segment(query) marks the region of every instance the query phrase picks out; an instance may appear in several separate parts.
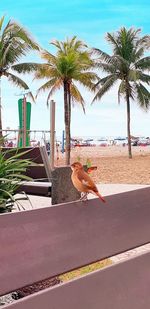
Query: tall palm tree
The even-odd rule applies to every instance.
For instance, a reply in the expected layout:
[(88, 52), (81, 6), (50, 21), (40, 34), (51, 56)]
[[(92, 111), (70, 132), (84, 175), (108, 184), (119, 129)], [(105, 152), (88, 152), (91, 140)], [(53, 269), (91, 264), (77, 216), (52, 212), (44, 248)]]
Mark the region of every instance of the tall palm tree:
[[(11, 82), (17, 86), (24, 89), (29, 89), (28, 85), (20, 78), (12, 73), (15, 71), (21, 73), (25, 71), (32, 71), (35, 65), (31, 63), (18, 63), (21, 57), (26, 55), (30, 50), (39, 50), (38, 45), (34, 41), (26, 30), (14, 21), (9, 20), (5, 27), (4, 22), (4, 15), (0, 20), (0, 136), (2, 136), (2, 120), (1, 111), (2, 107), (1, 100), (1, 78), (4, 76)], [(28, 94), (34, 99), (30, 91)]]
[(70, 164), (70, 138), (71, 108), (71, 104), (75, 103), (79, 103), (85, 112), (85, 103), (83, 98), (76, 84), (76, 82), (88, 88), (93, 88), (94, 83), (97, 79), (97, 75), (93, 72), (91, 70), (93, 63), (91, 59), (91, 55), (86, 46), (83, 42), (79, 40), (75, 36), (71, 39), (68, 39), (64, 42), (55, 40), (52, 44), (57, 48), (56, 56), (45, 50), (41, 52), (41, 56), (46, 62), (38, 66), (38, 70), (35, 74), (35, 79), (41, 79), (46, 78), (47, 80), (38, 90), (37, 95), (42, 91), (48, 90), (47, 105), (51, 97), (58, 89), (63, 88), (64, 96), (64, 112), (65, 130), (66, 136), (65, 161), (66, 165)]
[(141, 108), (147, 110), (150, 105), (150, 93), (144, 84), (150, 85), (150, 77), (149, 73), (150, 65), (150, 56), (144, 56), (144, 52), (148, 49), (150, 42), (150, 37), (146, 36), (140, 37), (141, 29), (134, 30), (132, 27), (128, 30), (124, 27), (114, 34), (107, 33), (106, 40), (112, 45), (113, 51), (113, 55), (111, 56), (104, 52), (98, 49), (92, 49), (98, 55), (98, 59), (96, 59), (96, 65), (107, 74), (104, 78), (100, 79), (99, 80), (95, 87), (95, 89), (97, 92), (93, 100), (93, 102), (98, 99), (101, 99), (104, 94), (107, 93), (110, 88), (115, 85), (117, 81), (120, 81), (118, 92), (118, 103), (122, 94), (126, 101), (127, 111), (127, 126), (128, 144), (128, 148), (129, 158), (132, 158), (131, 144), (130, 123), (130, 100), (135, 100)]

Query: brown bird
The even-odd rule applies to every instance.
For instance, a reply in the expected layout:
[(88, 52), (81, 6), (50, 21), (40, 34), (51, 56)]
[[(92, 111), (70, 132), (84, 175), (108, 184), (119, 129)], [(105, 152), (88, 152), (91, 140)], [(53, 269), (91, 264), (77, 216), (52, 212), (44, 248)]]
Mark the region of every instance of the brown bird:
[(79, 192), (83, 193), (83, 195), (80, 200), (86, 200), (87, 198), (88, 193), (91, 193), (97, 196), (102, 200), (100, 201), (106, 202), (104, 198), (102, 197), (93, 181), (89, 175), (85, 172), (81, 163), (79, 162), (73, 162), (75, 163), (71, 164), (71, 168), (73, 172), (72, 173), (71, 178), (74, 186)]

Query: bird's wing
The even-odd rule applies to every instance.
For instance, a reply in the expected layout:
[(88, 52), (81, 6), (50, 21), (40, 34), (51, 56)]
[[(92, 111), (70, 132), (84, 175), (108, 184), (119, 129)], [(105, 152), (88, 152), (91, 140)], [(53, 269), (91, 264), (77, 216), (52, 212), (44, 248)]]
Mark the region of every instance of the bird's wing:
[(96, 186), (91, 178), (87, 173), (83, 171), (79, 171), (78, 174), (78, 178), (82, 183), (84, 185), (90, 190), (95, 192), (99, 191), (98, 190)]

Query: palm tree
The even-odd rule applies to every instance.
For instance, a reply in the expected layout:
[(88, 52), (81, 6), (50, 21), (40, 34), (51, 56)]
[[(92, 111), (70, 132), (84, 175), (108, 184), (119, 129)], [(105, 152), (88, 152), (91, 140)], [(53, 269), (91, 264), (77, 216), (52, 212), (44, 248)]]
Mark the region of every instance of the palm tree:
[[(4, 22), (4, 15), (0, 20), (0, 136), (2, 136), (2, 120), (1, 111), (2, 107), (1, 102), (1, 80), (2, 76), (6, 77), (8, 80), (17, 86), (24, 89), (29, 89), (28, 85), (20, 78), (12, 73), (16, 71), (20, 73), (30, 71), (32, 71), (35, 66), (31, 63), (18, 63), (21, 57), (26, 55), (28, 51), (33, 50), (39, 50), (38, 46), (30, 36), (28, 32), (18, 24), (16, 22), (9, 20), (5, 27)], [(34, 99), (30, 91), (28, 94)]]
[(91, 55), (86, 46), (83, 42), (79, 40), (75, 36), (71, 39), (68, 39), (64, 42), (60, 41), (53, 41), (52, 43), (57, 49), (56, 56), (45, 50), (41, 54), (42, 57), (46, 62), (38, 66), (38, 70), (35, 74), (35, 79), (41, 79), (46, 78), (47, 80), (38, 90), (37, 95), (42, 91), (48, 90), (47, 105), (52, 96), (58, 89), (63, 88), (64, 96), (64, 119), (65, 123), (66, 143), (65, 154), (66, 152), (65, 161), (66, 165), (70, 164), (70, 138), (71, 108), (71, 104), (78, 103), (82, 106), (84, 112), (85, 110), (85, 103), (83, 98), (75, 82), (76, 82), (88, 88), (93, 88), (94, 83), (97, 79), (97, 75), (93, 72), (91, 70), (93, 63), (91, 59)]
[(150, 93), (144, 84), (150, 85), (150, 76), (148, 72), (150, 68), (150, 56), (144, 56), (144, 52), (148, 49), (150, 42), (150, 37), (148, 36), (141, 37), (139, 36), (141, 29), (134, 30), (132, 27), (128, 30), (124, 27), (114, 34), (107, 33), (106, 40), (112, 45), (113, 51), (113, 55), (111, 56), (104, 52), (98, 49), (93, 49), (94, 52), (99, 56), (96, 60), (96, 65), (101, 69), (107, 74), (104, 78), (100, 79), (99, 80), (94, 89), (98, 91), (97, 92), (93, 100), (93, 102), (98, 99), (101, 99), (104, 94), (107, 93), (110, 88), (115, 85), (117, 81), (120, 81), (118, 92), (118, 102), (120, 102), (121, 95), (125, 97), (127, 109), (127, 126), (128, 144), (128, 148), (129, 158), (132, 158), (131, 144), (130, 123), (130, 99), (135, 100), (142, 109), (148, 110), (150, 103)]

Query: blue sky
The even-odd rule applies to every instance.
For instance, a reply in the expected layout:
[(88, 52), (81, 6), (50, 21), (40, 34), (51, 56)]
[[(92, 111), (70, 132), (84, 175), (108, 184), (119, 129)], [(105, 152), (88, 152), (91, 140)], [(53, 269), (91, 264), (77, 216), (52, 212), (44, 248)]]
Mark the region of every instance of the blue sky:
[[(33, 37), (39, 42), (42, 47), (54, 52), (53, 47), (48, 43), (53, 39), (63, 40), (67, 37), (76, 35), (90, 46), (99, 48), (107, 52), (112, 52), (105, 39), (106, 33), (117, 31), (122, 26), (140, 28), (142, 29), (142, 35), (149, 33), (150, 27), (150, 6), (148, 0), (128, 0), (124, 1), (106, 0), (56, 0), (22, 0), (18, 1), (6, 0), (0, 0), (0, 8), (1, 16), (5, 15), (7, 19), (13, 19), (17, 21), (29, 30)], [(117, 102), (117, 87), (115, 87), (98, 102), (91, 106), (92, 95), (82, 88), (81, 91), (86, 103), (86, 115), (84, 115), (81, 108), (77, 107), (72, 109), (72, 125), (71, 123), (72, 136), (114, 136), (119, 135), (126, 136), (126, 108), (125, 103), (122, 99), (120, 106)], [(18, 95), (22, 92), (15, 88), (3, 78), (2, 85), (3, 111), (3, 127), (18, 128), (18, 116), (17, 105)], [(150, 112), (146, 113), (142, 111), (132, 101), (131, 112), (131, 133), (134, 135), (143, 135), (150, 136)], [(46, 106), (46, 94), (39, 96), (37, 103), (32, 106), (31, 129), (49, 129), (49, 111)], [(59, 137), (64, 128), (63, 109), (63, 93), (61, 92), (52, 97), (56, 102), (56, 132)], [(32, 77), (26, 76), (24, 78), (29, 85), (34, 94), (41, 83), (32, 82)], [(31, 54), (26, 57), (26, 61), (34, 60), (35, 61), (41, 61), (37, 54)]]

